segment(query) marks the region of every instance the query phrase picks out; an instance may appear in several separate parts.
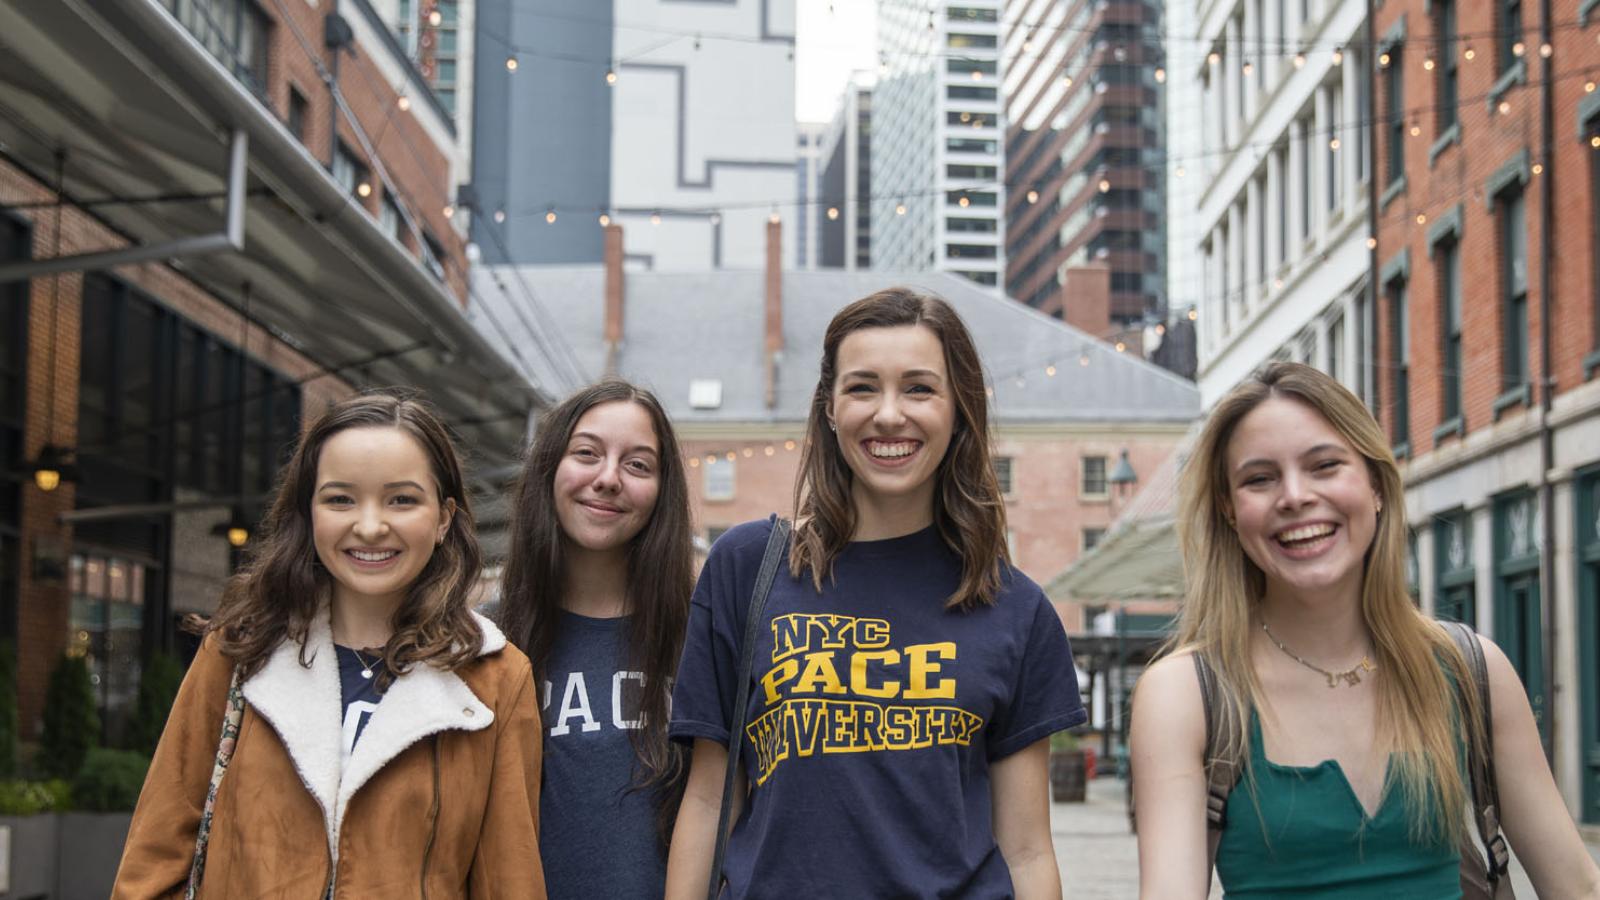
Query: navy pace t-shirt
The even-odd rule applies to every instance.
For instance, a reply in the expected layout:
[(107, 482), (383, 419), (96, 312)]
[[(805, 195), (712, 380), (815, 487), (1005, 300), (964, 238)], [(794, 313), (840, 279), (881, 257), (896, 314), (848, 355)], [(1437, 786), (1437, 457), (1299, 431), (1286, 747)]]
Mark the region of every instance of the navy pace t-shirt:
[[(817, 592), (808, 572), (797, 580), (781, 567), (758, 629), (743, 760), (753, 795), (731, 834), (725, 871), (732, 899), (799, 896), (1004, 899), (1013, 896), (1010, 874), (992, 833), (990, 767), (993, 762), (1086, 719), (1063, 626), (1039, 587), (1020, 572), (1007, 568), (996, 603), (965, 612), (943, 608), (960, 580), (960, 561), (931, 527), (902, 538), (851, 543), (835, 562), (834, 576)], [(698, 581), (673, 699), (671, 737), (687, 743), (703, 737), (726, 745), (748, 602), (772, 524), (759, 520), (728, 531), (713, 547)]]

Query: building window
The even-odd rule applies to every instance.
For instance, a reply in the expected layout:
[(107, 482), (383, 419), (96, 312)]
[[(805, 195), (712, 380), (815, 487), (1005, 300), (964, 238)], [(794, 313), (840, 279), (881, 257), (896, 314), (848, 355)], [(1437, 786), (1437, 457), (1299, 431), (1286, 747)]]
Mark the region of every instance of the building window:
[(728, 501), (735, 498), (735, 473), (736, 461), (720, 455), (712, 455), (707, 458), (706, 465), (702, 467), (704, 474), (704, 496), (707, 501)]
[(1446, 422), (1462, 416), (1462, 305), (1460, 275), (1460, 245), (1456, 239), (1448, 239), (1437, 246), (1438, 274), (1440, 287), (1441, 327), (1441, 389), (1442, 417)]
[(1345, 351), (1345, 319), (1342, 313), (1333, 318), (1328, 328), (1327, 359), (1326, 372), (1332, 379), (1342, 381), (1342, 364)]
[(1086, 553), (1099, 545), (1106, 533), (1106, 528), (1090, 527), (1086, 527), (1082, 529), (1082, 552)]
[(1329, 129), (1329, 138), (1326, 144), (1325, 161), (1327, 197), (1327, 207), (1330, 212), (1337, 210), (1340, 203), (1341, 179), (1341, 169), (1338, 149), (1342, 144), (1342, 89), (1337, 86), (1331, 86), (1326, 91)]
[(1475, 592), (1475, 574), (1472, 531), (1470, 513), (1458, 511), (1434, 516), (1435, 572), (1435, 615), (1438, 619), (1459, 621), (1469, 625), (1476, 625)]
[(1300, 236), (1302, 240), (1309, 239), (1312, 233), (1312, 156), (1313, 148), (1311, 144), (1312, 129), (1310, 120), (1302, 118), (1299, 128), (1299, 134), (1302, 150), (1299, 176), (1300, 188)]
[(1389, 50), (1390, 62), (1384, 72), (1385, 102), (1385, 129), (1387, 157), (1387, 181), (1392, 184), (1405, 175), (1404, 146), (1406, 128), (1404, 117), (1403, 73), (1402, 51), (1398, 45)]
[(1389, 309), (1390, 357), (1390, 382), (1392, 421), (1392, 438), (1395, 445), (1409, 444), (1409, 336), (1408, 293), (1405, 281), (1397, 279), (1389, 282), (1386, 290)]
[(997, 456), (992, 459), (1001, 495), (1011, 496), (1014, 492), (1014, 458), (1007, 456)]
[(1498, 204), (1500, 214), (1502, 311), (1503, 316), (1502, 353), (1502, 391), (1510, 391), (1524, 386), (1529, 381), (1528, 342), (1529, 333), (1527, 299), (1527, 258), (1524, 193), (1520, 186), (1501, 194)]
[(86, 658), (104, 728), (112, 735), (120, 735), (134, 709), (140, 679), (147, 569), (144, 565), (123, 559), (96, 555), (74, 554), (70, 557), (69, 582), (71, 597), (67, 654)]
[(1436, 109), (1437, 113), (1436, 129), (1440, 135), (1458, 123), (1459, 82), (1458, 77), (1459, 58), (1455, 49), (1456, 41), (1455, 35), (1457, 19), (1454, 0), (1433, 0), (1434, 22), (1436, 39), (1435, 48)]
[(1511, 68), (1518, 60), (1517, 46), (1524, 42), (1522, 19), (1522, 7), (1521, 0), (1497, 0), (1498, 10), (1497, 34), (1498, 40), (1498, 70), (1503, 73)]
[(445, 276), (444, 262), (445, 254), (444, 248), (434, 236), (426, 230), (422, 234), (425, 251), (423, 255), (423, 261), (426, 268), (435, 279), (442, 281)]
[(1103, 456), (1083, 456), (1081, 460), (1081, 476), (1080, 496), (1086, 498), (1102, 498), (1107, 496), (1107, 472), (1106, 468), (1107, 458)]
[(367, 166), (341, 141), (336, 147), (331, 172), (334, 179), (346, 192), (359, 197), (358, 190), (361, 184), (370, 184)]
[(308, 100), (292, 85), (289, 89), (286, 122), (288, 130), (299, 140), (304, 143), (306, 139), (306, 125), (308, 114)]
[(268, 47), (272, 22), (253, 0), (167, 0), (167, 5), (181, 24), (194, 35), (206, 50), (258, 94), (264, 94), (267, 83)]
[(1251, 209), (1255, 214), (1255, 221), (1257, 260), (1255, 276), (1257, 288), (1268, 285), (1268, 248), (1267, 244), (1268, 230), (1268, 190), (1264, 172), (1256, 181), (1256, 202), (1251, 205)]
[(1290, 194), (1288, 183), (1291, 176), (1289, 165), (1290, 156), (1287, 146), (1282, 146), (1276, 152), (1278, 163), (1277, 167), (1279, 175), (1276, 218), (1278, 246), (1276, 265), (1281, 266), (1289, 260), (1289, 231), (1290, 215), (1288, 202)]
[(380, 229), (386, 234), (400, 242), (404, 229), (404, 219), (391, 192), (386, 191), (381, 202), (379, 216)]
[[(1600, 151), (1592, 151), (1587, 155), (1590, 162), (1590, 193), (1592, 257), (1593, 313), (1592, 340), (1596, 348), (1600, 350)], [(1588, 122), (1588, 136), (1591, 147), (1600, 147), (1600, 115)]]

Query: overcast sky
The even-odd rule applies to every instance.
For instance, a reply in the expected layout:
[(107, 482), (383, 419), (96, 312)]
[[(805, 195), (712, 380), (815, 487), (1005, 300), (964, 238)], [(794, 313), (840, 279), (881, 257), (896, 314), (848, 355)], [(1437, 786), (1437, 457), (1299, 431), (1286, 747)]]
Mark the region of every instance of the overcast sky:
[(875, 45), (875, 0), (796, 0), (796, 119), (803, 122), (827, 122), (832, 118), (838, 99), (853, 70), (874, 71), (877, 65)]

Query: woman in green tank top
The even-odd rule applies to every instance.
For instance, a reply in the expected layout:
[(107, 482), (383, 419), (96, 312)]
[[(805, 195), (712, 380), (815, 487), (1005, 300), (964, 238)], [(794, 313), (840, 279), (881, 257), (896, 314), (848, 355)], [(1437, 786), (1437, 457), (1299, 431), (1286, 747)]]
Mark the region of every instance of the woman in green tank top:
[[(1468, 751), (1491, 739), (1499, 777), (1501, 823), (1541, 897), (1600, 898), (1600, 871), (1587, 854), (1550, 775), (1525, 692), (1503, 652), (1483, 639), (1493, 725), (1486, 730), (1476, 691), (1455, 688), (1478, 683), (1446, 630), (1416, 608), (1406, 587), (1404, 489), (1387, 439), (1364, 405), (1335, 380), (1308, 366), (1274, 362), (1240, 385), (1214, 408), (1184, 470), (1179, 521), (1188, 586), (1177, 635), (1165, 655), (1145, 672), (1134, 700), (1131, 731), (1143, 898), (1205, 898), (1214, 866), (1226, 898), (1405, 898), (1409, 900), (1454, 900), (1463, 896), (1460, 844), (1472, 831)], [(1208, 779), (1214, 772), (1237, 775), (1224, 803), (1221, 830), (1207, 829)], [(1210, 674), (1214, 734), (1209, 758), (1201, 670)]]

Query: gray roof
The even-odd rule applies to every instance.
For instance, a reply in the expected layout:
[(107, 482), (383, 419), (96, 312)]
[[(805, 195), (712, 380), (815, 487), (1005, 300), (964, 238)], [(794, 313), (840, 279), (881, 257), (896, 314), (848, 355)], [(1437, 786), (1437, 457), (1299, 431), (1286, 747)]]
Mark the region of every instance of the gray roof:
[[(704, 272), (625, 272), (624, 330), (618, 373), (655, 390), (675, 420), (682, 422), (799, 422), (805, 419), (819, 369), (822, 338), (828, 322), (846, 303), (890, 286), (906, 285), (940, 295), (953, 305), (974, 335), (994, 392), (993, 412), (998, 423), (1125, 422), (1189, 422), (1199, 414), (1199, 396), (1194, 384), (1027, 306), (983, 290), (960, 276), (938, 273), (903, 274), (830, 270), (792, 271), (783, 273), (783, 354), (778, 370), (776, 409), (767, 408), (764, 395), (764, 274), (758, 270), (720, 270)], [(601, 376), (605, 367), (603, 268), (593, 265), (577, 267), (479, 267), (470, 317), (512, 364), (534, 370), (537, 384), (556, 396), (580, 384), (570, 367), (551, 362), (563, 354), (544, 334), (542, 346), (530, 332), (532, 324), (558, 331), (587, 380)], [(715, 409), (694, 409), (689, 404), (690, 381), (713, 378), (722, 382), (722, 405)], [(520, 362), (509, 348), (516, 341)]]

